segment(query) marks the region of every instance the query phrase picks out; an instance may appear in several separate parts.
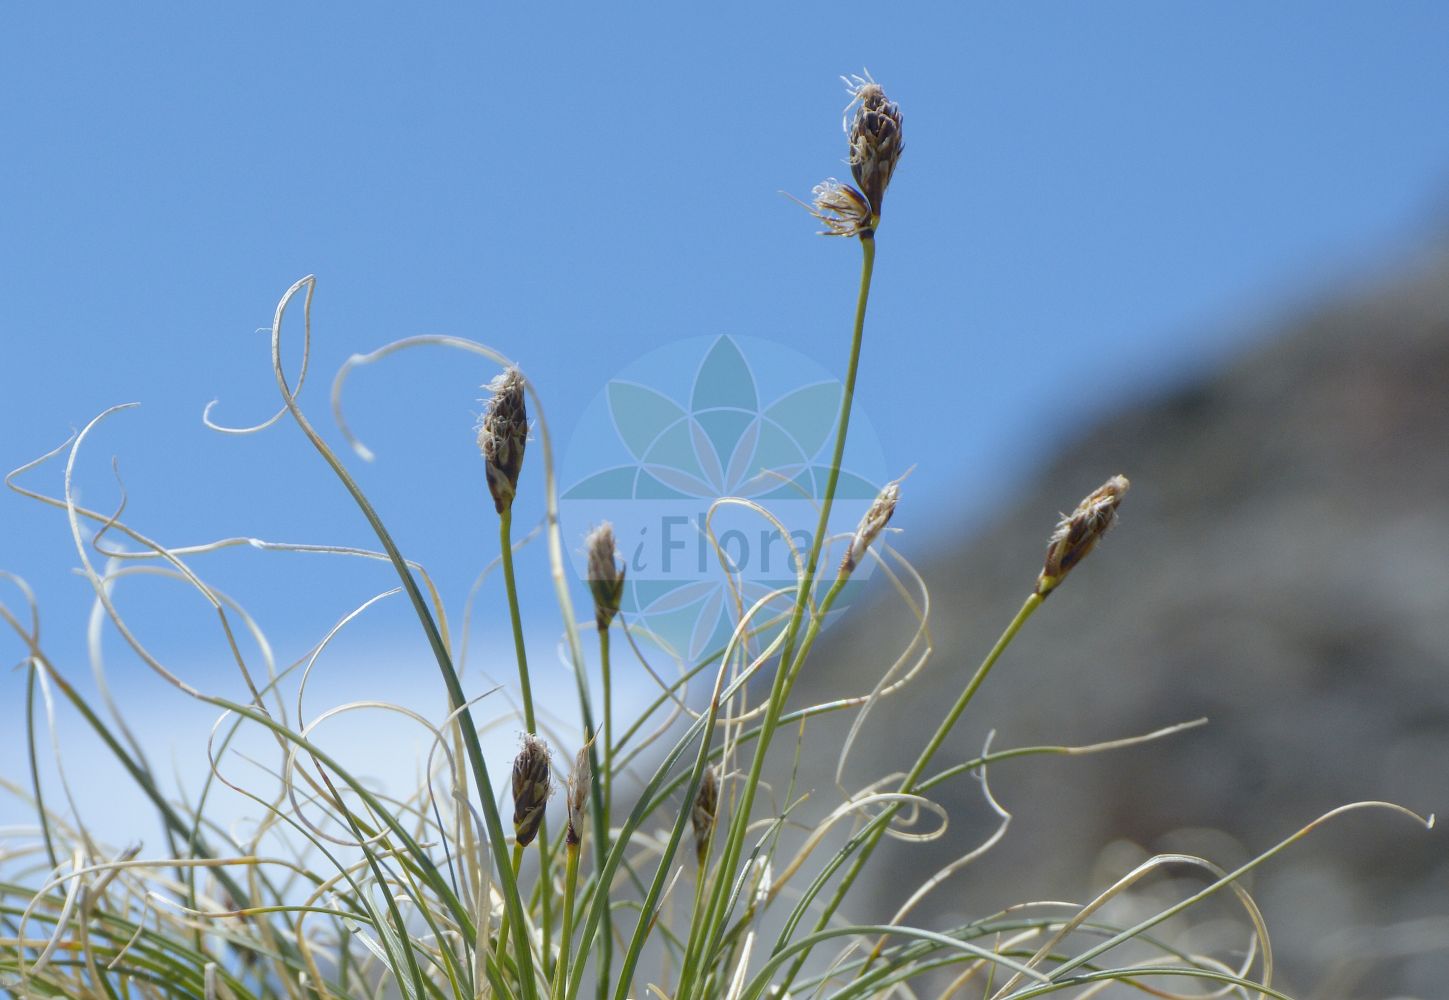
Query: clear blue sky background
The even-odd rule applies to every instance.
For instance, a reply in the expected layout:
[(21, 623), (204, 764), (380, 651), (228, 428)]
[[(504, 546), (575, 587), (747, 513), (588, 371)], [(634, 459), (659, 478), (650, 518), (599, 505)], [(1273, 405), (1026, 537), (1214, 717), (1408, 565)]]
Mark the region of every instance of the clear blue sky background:
[[(0, 15), (0, 338), (0, 464), (9, 470), (49, 449), (107, 405), (143, 402), (99, 431), (78, 478), (88, 502), (114, 504), (108, 459), (118, 456), (135, 525), (176, 545), (234, 534), (367, 545), (367, 530), (293, 426), (246, 439), (220, 438), (200, 426), (202, 405), (219, 397), (218, 420), (249, 424), (275, 408), (263, 327), (283, 289), (307, 272), (319, 275), (310, 411), (329, 430), (324, 388), (344, 358), (404, 335), (434, 331), (478, 338), (516, 358), (540, 388), (563, 440), (611, 374), (679, 337), (739, 334), (779, 341), (834, 372), (843, 364), (858, 258), (855, 246), (814, 236), (813, 220), (782, 196), (844, 172), (839, 74), (868, 68), (905, 110), (907, 150), (888, 201), (862, 379), (863, 404), (891, 469), (917, 466), (898, 522), (907, 552), (960, 533), (981, 505), (1010, 503), (1012, 486), (1086, 419), (1228, 355), (1265, 317), (1410, 251), (1442, 227), (1449, 184), (1449, 5), (1434, 3), (837, 4), (352, 6), (6, 7)], [(456, 615), (471, 578), (498, 549), (471, 433), (485, 367), (435, 353), (359, 374), (350, 400), (354, 424), (381, 457), (359, 474), (408, 552), (433, 569)], [(389, 581), (384, 571), (240, 551), (199, 566), (259, 614), (285, 660)], [(61, 515), (7, 493), (0, 497), (0, 567), (25, 575), (40, 591), (48, 646), (62, 667), (81, 675), (87, 595)], [(214, 623), (197, 600), (164, 583), (142, 583), (134, 607), (147, 639), (191, 678), (224, 685)], [(384, 661), (393, 635), (415, 636), (398, 600), (361, 630)], [(107, 643), (122, 688), (152, 694), (156, 713), (181, 705)], [(541, 546), (522, 565), (530, 607), (550, 607)], [(24, 681), (0, 674), (0, 731), (13, 720)], [(535, 656), (551, 663), (555, 618), (540, 609)], [(507, 636), (492, 607), (478, 622), (485, 648)], [(56, 466), (28, 480), (56, 490)], [(431, 669), (410, 645), (406, 668)]]

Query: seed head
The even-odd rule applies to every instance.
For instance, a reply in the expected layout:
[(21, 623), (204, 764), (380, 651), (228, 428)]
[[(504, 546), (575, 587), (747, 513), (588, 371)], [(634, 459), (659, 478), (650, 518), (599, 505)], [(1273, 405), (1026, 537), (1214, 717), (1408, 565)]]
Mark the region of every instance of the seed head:
[(581, 843), (588, 800), (592, 789), (592, 771), (589, 753), (591, 741), (578, 750), (573, 772), (569, 779), (567, 807), (568, 814), (567, 833), (567, 843), (577, 845)]
[(870, 546), (885, 528), (892, 517), (900, 496), (900, 478), (887, 484), (881, 491), (860, 522), (848, 546), (839, 571), (840, 576), (848, 576), (864, 557)]
[(625, 567), (617, 559), (615, 538), (612, 526), (609, 522), (604, 522), (587, 536), (585, 544), (587, 548), (589, 583), (596, 611), (596, 624), (600, 631), (606, 631), (620, 609), (625, 581)]
[(517, 844), (527, 846), (535, 837), (542, 822), (547, 801), (551, 793), (550, 756), (546, 744), (531, 734), (524, 734), (522, 748), (513, 761), (512, 776), (512, 789), (514, 801), (514, 825)]
[(718, 804), (719, 787), (716, 768), (712, 765), (706, 765), (698, 792), (691, 808), (691, 821), (693, 826), (698, 864), (703, 866), (714, 828)]
[(813, 189), (813, 206), (807, 206), (813, 215), (825, 225), (822, 235), (851, 237), (872, 230), (870, 206), (866, 199), (858, 190), (833, 178), (828, 178)]
[(843, 78), (852, 96), (851, 106), (855, 107), (854, 117), (846, 129), (849, 143), (849, 162), (857, 187), (869, 203), (873, 222), (879, 219), (884, 196), (903, 150), (902, 117), (898, 105), (887, 98), (882, 88), (867, 76)]
[(1070, 516), (1062, 516), (1050, 540), (1044, 565), (1037, 582), (1035, 593), (1044, 598), (1059, 585), (1072, 568), (1088, 555), (1102, 537), (1115, 524), (1117, 510), (1130, 484), (1126, 477), (1117, 474), (1084, 499)]
[(525, 381), (518, 369), (510, 367), (492, 380), (486, 387), (491, 394), (480, 422), (477, 441), (485, 461), (488, 486), (499, 514), (511, 508), (521, 470), (527, 440), (528, 426), (525, 402)]

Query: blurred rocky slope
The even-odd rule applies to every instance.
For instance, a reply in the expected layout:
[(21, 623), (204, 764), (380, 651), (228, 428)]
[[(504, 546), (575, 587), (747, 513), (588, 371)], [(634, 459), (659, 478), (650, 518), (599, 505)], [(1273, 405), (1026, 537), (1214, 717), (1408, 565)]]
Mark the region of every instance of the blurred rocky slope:
[[(1118, 528), (1045, 605), (1005, 656), (939, 761), (971, 758), (994, 728), (997, 746), (1092, 743), (1207, 715), (1211, 724), (1154, 744), (1087, 757), (1038, 757), (1001, 763), (990, 773), (992, 791), (1014, 818), (1003, 844), (936, 892), (931, 920), (980, 915), (1025, 898), (1078, 899), (1126, 871), (1149, 850), (1192, 849), (1230, 867), (1339, 803), (1386, 798), (1421, 812), (1449, 812), (1449, 255), (1447, 251), (1420, 262), (1411, 275), (1323, 305), (1216, 373), (1113, 418), (1067, 447), (1034, 485), (959, 546), (944, 544), (920, 567), (932, 591), (934, 656), (924, 677), (872, 719), (846, 773), (850, 787), (908, 762), (1028, 591), (1055, 516), (1115, 472), (1133, 479)], [(1302, 997), (1447, 996), (1449, 979), (1449, 836), (1386, 814), (1363, 812), (1341, 818), (1270, 863), (1251, 883), (1274, 934), (1285, 984)], [(863, 685), (909, 636), (910, 621), (877, 584), (881, 600), (830, 632), (802, 683), (804, 698)], [(874, 910), (890, 913), (914, 885), (994, 828), (976, 782), (963, 778), (941, 794), (954, 822), (946, 838), (926, 845), (891, 845), (894, 869), (878, 883)], [(906, 496), (896, 522), (916, 537)]]

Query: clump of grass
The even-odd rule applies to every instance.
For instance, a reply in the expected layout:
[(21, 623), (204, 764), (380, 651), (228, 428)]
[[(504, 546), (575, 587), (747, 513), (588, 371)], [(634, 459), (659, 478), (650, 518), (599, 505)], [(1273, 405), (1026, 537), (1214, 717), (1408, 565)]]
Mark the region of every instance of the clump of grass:
[[(342, 390), (351, 371), (417, 346), (461, 350), (498, 367), (478, 436), (492, 498), (516, 659), (523, 742), (511, 765), (512, 838), (493, 773), (510, 762), (486, 758), (473, 710), (487, 693), (467, 690), (444, 602), (422, 566), (406, 558), (343, 462), (314, 429), (298, 402), (310, 346), (314, 277), (301, 278), (279, 300), (272, 327), (272, 364), (283, 407), (264, 424), (220, 431), (254, 434), (288, 417), (311, 443), (377, 537), (377, 550), (232, 539), (182, 548), (140, 534), (118, 514), (80, 505), (71, 478), (100, 415), (69, 442), (8, 476), (10, 488), (63, 512), (100, 615), (158, 678), (220, 713), (208, 750), (212, 776), (194, 797), (169, 793), (113, 705), (104, 714), (82, 696), (44, 650), (33, 597), (16, 577), (28, 615), (0, 603), (0, 617), (24, 645), (30, 787), (4, 786), (33, 804), (36, 826), (0, 849), (0, 987), (26, 997), (368, 997), (628, 1000), (648, 993), (670, 1000), (758, 1000), (805, 995), (847, 1000), (923, 990), (1015, 1000), (1064, 992), (1085, 998), (1122, 983), (1159, 995), (1272, 995), (1272, 953), (1266, 924), (1240, 879), (1335, 815), (1385, 803), (1355, 803), (1321, 817), (1231, 872), (1181, 854), (1153, 858), (1083, 905), (1031, 901), (951, 927), (919, 928), (907, 919), (927, 895), (1004, 836), (1010, 816), (990, 795), (988, 766), (1017, 757), (1119, 750), (1169, 736), (1197, 721), (1088, 747), (1026, 746), (938, 764), (938, 752), (1018, 632), (1111, 527), (1128, 482), (1114, 476), (1057, 526), (1036, 584), (903, 775), (885, 775), (851, 793), (791, 851), (785, 833), (799, 796), (794, 768), (781, 772), (768, 752), (786, 726), (798, 732), (826, 713), (857, 711), (839, 766), (872, 708), (917, 676), (929, 654), (929, 595), (917, 574), (886, 540), (902, 498), (899, 480), (886, 485), (853, 534), (833, 539), (828, 531), (859, 373), (881, 207), (904, 150), (901, 110), (872, 79), (852, 77), (846, 147), (855, 187), (830, 180), (816, 188), (813, 209), (830, 234), (859, 241), (861, 274), (826, 487), (808, 547), (795, 553), (794, 585), (750, 602), (736, 589), (739, 612), (728, 642), (681, 669), (635, 719), (614, 719), (610, 638), (617, 631), (649, 674), (659, 677), (621, 606), (624, 574), (608, 524), (584, 541), (603, 689), (597, 707), (564, 565), (551, 441), (539, 396), (517, 367), (491, 348), (456, 337), (411, 337), (348, 361), (333, 384), (333, 414), (357, 454), (370, 457), (343, 419)], [(306, 716), (301, 697), (311, 665), (330, 641), (382, 594), (345, 616), (302, 661), (279, 667), (247, 612), (193, 569), (194, 557), (239, 544), (390, 564), (430, 648), (449, 700), (438, 719), (370, 700)], [(563, 651), (575, 677), (581, 730), (563, 736), (578, 747), (562, 795), (533, 701), (514, 562), (513, 501), (524, 489), (541, 489), (546, 512), (541, 531), (564, 625)], [(918, 627), (871, 692), (792, 708), (791, 693), (846, 582), (867, 559), (882, 567)], [(94, 731), (159, 816), (168, 839), (163, 852), (106, 848), (79, 821), (58, 760), (60, 791), (41, 781), (39, 739), (62, 701)], [(929, 794), (950, 780), (972, 773), (1001, 821), (995, 834), (919, 884), (893, 917), (853, 923), (841, 916), (885, 837), (932, 838), (913, 827), (920, 814), (944, 815)], [(183, 582), (210, 603), (249, 697), (239, 701), (196, 688), (149, 651), (113, 601), (115, 587), (141, 570)], [(402, 798), (375, 791), (314, 738), (323, 720), (360, 708), (399, 713), (431, 738), (422, 785)], [(1164, 924), (1225, 889), (1245, 915), (1239, 961), (1157, 935)], [(1204, 888), (1128, 923), (1113, 923), (1111, 908), (1144, 879), (1183, 865), (1207, 874)], [(218, 784), (250, 798), (260, 819), (247, 836), (217, 826), (207, 809)], [(227, 776), (241, 734), (266, 736), (276, 755), (246, 784)], [(280, 361), (284, 317), (301, 295), (304, 362), (294, 391)], [(34, 469), (65, 454), (64, 488), (54, 497), (20, 483)], [(256, 637), (263, 668), (241, 652), (239, 631)], [(829, 546), (845, 545), (834, 577), (821, 574)], [(542, 454), (531, 474), (522, 461), (532, 432)], [(537, 842), (537, 864), (525, 864), (525, 848)]]

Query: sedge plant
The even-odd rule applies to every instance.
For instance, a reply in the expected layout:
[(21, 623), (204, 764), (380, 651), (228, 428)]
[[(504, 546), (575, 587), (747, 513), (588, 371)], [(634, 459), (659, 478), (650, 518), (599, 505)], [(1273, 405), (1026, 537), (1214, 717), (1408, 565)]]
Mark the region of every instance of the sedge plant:
[[(815, 779), (798, 771), (802, 733), (825, 714), (855, 712), (852, 739), (873, 708), (921, 674), (930, 653), (929, 591), (887, 538), (903, 498), (901, 480), (885, 484), (853, 532), (830, 533), (867, 337), (867, 316), (884, 201), (904, 152), (902, 111), (873, 79), (850, 77), (845, 150), (853, 183), (825, 180), (808, 206), (828, 235), (860, 245), (860, 278), (844, 352), (842, 387), (813, 534), (793, 554), (792, 584), (746, 597), (714, 541), (737, 604), (728, 640), (690, 661), (625, 613), (626, 574), (610, 524), (597, 525), (584, 540), (591, 617), (574, 613), (548, 423), (536, 388), (507, 357), (475, 341), (449, 336), (410, 337), (348, 361), (333, 383), (333, 414), (357, 456), (372, 457), (344, 420), (343, 390), (350, 373), (408, 349), (449, 349), (495, 369), (478, 434), (482, 473), (498, 524), (498, 553), (515, 662), (518, 712), (496, 710), (492, 691), (464, 684), (461, 636), (423, 564), (405, 555), (341, 457), (316, 430), (301, 406), (316, 278), (301, 278), (282, 297), (273, 316), (270, 357), (282, 407), (263, 424), (215, 430), (252, 435), (288, 419), (315, 450), (377, 545), (293, 544), (242, 536), (182, 547), (141, 533), (117, 511), (83, 506), (72, 481), (95, 427), (126, 409), (107, 410), (60, 447), (8, 475), (9, 488), (62, 514), (94, 597), (90, 666), (104, 680), (103, 634), (117, 637), (154, 678), (215, 711), (206, 785), (183, 793), (159, 774), (109, 694), (90, 701), (42, 642), (38, 604), (22, 579), (7, 575), (0, 619), (21, 647), (27, 727), (11, 741), (28, 766), (4, 791), (29, 802), (35, 825), (0, 842), (0, 989), (21, 997), (404, 998), (411, 1000), (631, 1000), (774, 1000), (788, 995), (850, 1000), (884, 996), (1087, 997), (1119, 984), (1162, 996), (1276, 996), (1270, 934), (1241, 878), (1337, 814), (1369, 806), (1412, 815), (1388, 803), (1356, 803), (1320, 817), (1231, 871), (1190, 855), (1158, 855), (1082, 904), (1036, 901), (948, 926), (918, 927), (907, 920), (927, 894), (998, 841), (1010, 816), (989, 793), (987, 768), (1028, 756), (1116, 751), (1168, 737), (1195, 722), (1085, 747), (1046, 745), (983, 751), (969, 760), (939, 760), (950, 736), (1019, 633), (1111, 529), (1129, 484), (1114, 475), (1058, 522), (1034, 586), (920, 747), (913, 766), (846, 795), (802, 838), (791, 817)], [(276, 662), (259, 622), (197, 570), (198, 558), (239, 546), (315, 553), (391, 576), (388, 588), (344, 616), (292, 663)], [(390, 593), (406, 597), (446, 694), (436, 718), (373, 699), (310, 712), (302, 699), (312, 668), (338, 634)], [(880, 569), (916, 630), (871, 690), (801, 705), (792, 697), (843, 591), (867, 563)], [(863, 912), (885, 838), (927, 838), (911, 824), (942, 811), (932, 792), (973, 774), (1002, 824), (986, 843), (962, 845), (959, 860), (918, 885), (894, 915)], [(115, 599), (138, 576), (155, 576), (199, 595), (213, 611), (220, 645), (244, 683), (244, 699), (202, 689), (153, 652)], [(79, 718), (135, 785), (136, 801), (156, 813), (165, 837), (161, 850), (106, 845), (86, 824), (65, 783), (60, 744), (44, 749), (62, 711)], [(383, 792), (361, 778), (317, 730), (327, 719), (361, 710), (394, 713), (426, 734), (429, 749), (416, 790)], [(552, 578), (563, 625), (560, 647), (577, 689), (577, 730), (548, 733), (537, 709), (516, 572), (533, 566)], [(1243, 945), (1233, 952), (1194, 946), (1160, 932), (1218, 893), (1240, 910)], [(1197, 871), (1204, 886), (1146, 915), (1118, 921), (1112, 904), (1168, 871)], [(294, 387), (282, 363), (285, 320), (300, 298), (303, 359)], [(244, 830), (217, 821), (212, 806), (223, 788), (249, 800), (257, 820)], [(514, 498), (536, 489), (546, 513), (536, 534), (514, 538)], [(638, 687), (646, 677), (658, 688), (637, 715), (616, 718), (615, 683)], [(522, 732), (511, 760), (486, 754), (483, 735), (500, 724)], [(741, 498), (718, 500), (750, 510), (791, 537), (767, 506)], [(54, 460), (65, 465), (58, 488), (31, 483)], [(593, 660), (580, 632), (590, 620), (598, 639)]]

